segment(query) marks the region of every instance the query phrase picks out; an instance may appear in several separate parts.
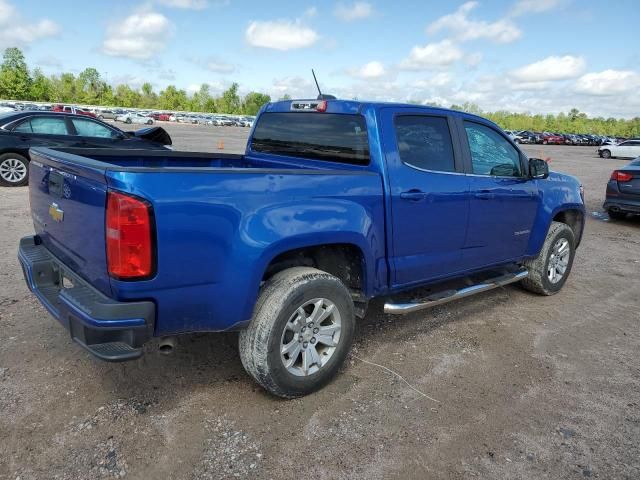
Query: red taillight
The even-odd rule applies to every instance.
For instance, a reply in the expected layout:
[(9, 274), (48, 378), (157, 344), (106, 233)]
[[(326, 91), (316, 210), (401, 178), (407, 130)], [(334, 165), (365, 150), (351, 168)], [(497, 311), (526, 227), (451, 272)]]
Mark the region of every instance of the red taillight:
[(320, 102), (319, 102), (316, 107), (316, 111), (321, 112), (326, 112), (327, 108), (327, 102), (328, 101), (324, 100)]
[(628, 182), (632, 180), (634, 178), (632, 174), (625, 172), (618, 171), (614, 171), (611, 176), (611, 180), (615, 180), (619, 182)]
[(121, 279), (136, 279), (148, 277), (153, 273), (154, 263), (152, 217), (150, 206), (145, 202), (131, 196), (114, 192), (108, 192), (106, 218), (106, 243), (108, 270), (111, 276)]

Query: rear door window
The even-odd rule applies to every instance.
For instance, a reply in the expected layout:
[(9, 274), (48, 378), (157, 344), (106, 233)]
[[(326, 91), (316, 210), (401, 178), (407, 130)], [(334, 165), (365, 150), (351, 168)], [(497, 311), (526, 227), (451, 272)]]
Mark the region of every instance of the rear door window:
[(416, 115), (405, 115), (396, 117), (395, 122), (396, 135), (400, 157), (403, 163), (412, 167), (422, 170), (449, 172), (455, 172), (454, 155), (452, 141), (447, 119), (443, 117)]
[(255, 128), (251, 142), (251, 149), (256, 152), (268, 153), (320, 160), (361, 165), (367, 165), (369, 161), (369, 147), (366, 124), (364, 117), (360, 115), (346, 114), (282, 112), (284, 113), (265, 113), (261, 115)]

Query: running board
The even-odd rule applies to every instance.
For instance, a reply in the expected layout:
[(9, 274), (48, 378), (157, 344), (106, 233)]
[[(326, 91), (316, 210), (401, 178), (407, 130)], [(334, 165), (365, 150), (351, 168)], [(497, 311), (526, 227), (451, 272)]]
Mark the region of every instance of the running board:
[(430, 295), (423, 301), (407, 303), (385, 303), (384, 308), (384, 313), (388, 314), (401, 315), (406, 314), (440, 305), (456, 300), (480, 293), (520, 281), (527, 277), (530, 272), (523, 268), (515, 272), (506, 274), (490, 279), (478, 284), (456, 290), (448, 290)]

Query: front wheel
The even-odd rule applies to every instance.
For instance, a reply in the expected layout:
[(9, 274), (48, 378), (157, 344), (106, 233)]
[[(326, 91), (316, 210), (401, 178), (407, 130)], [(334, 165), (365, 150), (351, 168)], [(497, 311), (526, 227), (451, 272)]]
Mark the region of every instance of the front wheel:
[(354, 307), (350, 293), (339, 279), (323, 271), (306, 267), (294, 267), (274, 275), (263, 288), (255, 307), (254, 316), (248, 328), (240, 333), (239, 342), (240, 355), (244, 368), (261, 386), (274, 395), (286, 398), (293, 398), (305, 395), (321, 388), (335, 376), (346, 357), (351, 345), (355, 326)]
[(127, 118), (125, 122), (127, 124), (131, 124), (132, 122), (131, 118)]
[(153, 123), (152, 119), (151, 121), (150, 119), (148, 122), (147, 120), (147, 125), (152, 125)]
[(601, 151), (601, 157), (606, 159), (611, 158), (611, 151), (607, 149), (605, 149)]
[(575, 254), (575, 237), (573, 231), (567, 224), (553, 221), (539, 255), (534, 259), (525, 262), (525, 266), (529, 272), (529, 276), (520, 283), (527, 290), (542, 295), (550, 296), (560, 291), (570, 274)]

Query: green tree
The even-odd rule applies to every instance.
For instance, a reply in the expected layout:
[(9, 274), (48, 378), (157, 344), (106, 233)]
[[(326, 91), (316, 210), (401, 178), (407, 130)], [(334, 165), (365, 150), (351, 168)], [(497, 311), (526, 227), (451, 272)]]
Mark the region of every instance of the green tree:
[(43, 73), (38, 67), (33, 72), (32, 81), (30, 86), (29, 99), (33, 101), (51, 101), (52, 89), (51, 81)]
[(241, 101), (238, 92), (239, 85), (235, 82), (224, 92), (218, 102), (219, 112), (232, 114), (237, 113), (241, 113)]
[(76, 79), (77, 85), (76, 100), (78, 103), (93, 104), (101, 103), (101, 98), (104, 91), (105, 85), (100, 76), (99, 72), (94, 68), (90, 67), (81, 72)]
[(29, 98), (30, 94), (31, 80), (25, 58), (21, 50), (17, 48), (7, 48), (3, 55), (3, 62), (0, 67), (0, 97), (7, 99), (25, 100)]
[(243, 113), (247, 115), (256, 115), (260, 108), (266, 103), (270, 102), (271, 100), (270, 96), (268, 95), (256, 92), (249, 92), (245, 97), (242, 109)]

